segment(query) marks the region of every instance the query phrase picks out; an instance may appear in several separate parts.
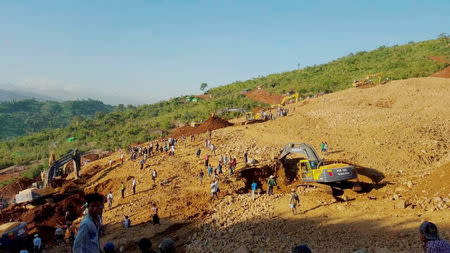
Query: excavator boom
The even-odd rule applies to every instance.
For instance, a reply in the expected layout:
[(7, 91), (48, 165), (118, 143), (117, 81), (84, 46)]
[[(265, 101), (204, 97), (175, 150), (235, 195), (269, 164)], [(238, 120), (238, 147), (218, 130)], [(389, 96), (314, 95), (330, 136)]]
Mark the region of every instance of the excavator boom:
[(287, 156), (292, 153), (299, 153), (304, 154), (307, 158), (308, 160), (313, 161), (317, 163), (321, 162), (322, 160), (315, 150), (311, 145), (304, 143), (288, 143), (284, 148), (279, 157), (280, 160), (284, 159)]

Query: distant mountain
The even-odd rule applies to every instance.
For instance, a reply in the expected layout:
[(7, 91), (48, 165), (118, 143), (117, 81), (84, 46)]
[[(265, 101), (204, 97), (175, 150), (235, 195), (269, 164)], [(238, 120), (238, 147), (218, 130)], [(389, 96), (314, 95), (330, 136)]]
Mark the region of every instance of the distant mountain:
[(56, 98), (36, 93), (32, 92), (22, 91), (18, 90), (14, 90), (0, 89), (0, 102), (15, 101), (29, 99), (33, 99), (33, 98), (38, 101), (60, 101), (62, 100)]
[(63, 102), (49, 101), (41, 102), (34, 99), (26, 99), (24, 100), (17, 100), (0, 102), (0, 140), (9, 139), (22, 135), (49, 129), (59, 128), (67, 126), (72, 122), (76, 124), (95, 115), (97, 113), (108, 113), (113, 111), (115, 106), (107, 105), (100, 101), (90, 99), (86, 100), (65, 101)]

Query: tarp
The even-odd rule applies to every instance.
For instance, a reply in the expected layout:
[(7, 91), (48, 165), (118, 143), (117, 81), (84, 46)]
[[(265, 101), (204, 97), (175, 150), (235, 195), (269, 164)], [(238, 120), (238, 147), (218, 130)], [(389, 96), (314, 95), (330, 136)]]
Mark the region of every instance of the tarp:
[(73, 142), (75, 139), (75, 137), (69, 137), (71, 138), (67, 138), (67, 142)]

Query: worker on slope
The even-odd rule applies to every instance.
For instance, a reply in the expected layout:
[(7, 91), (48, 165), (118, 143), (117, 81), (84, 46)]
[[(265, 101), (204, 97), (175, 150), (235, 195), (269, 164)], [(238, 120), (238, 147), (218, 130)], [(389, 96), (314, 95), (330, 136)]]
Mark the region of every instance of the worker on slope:
[(125, 196), (124, 197), (125, 192), (125, 186), (122, 180), (120, 190), (121, 190), (121, 194), (122, 200)]
[(255, 198), (255, 192), (257, 189), (257, 184), (254, 180), (253, 183), (251, 185), (251, 195), (253, 201)]
[(156, 253), (156, 252), (152, 250), (152, 244), (150, 240), (146, 238), (142, 238), (138, 243), (138, 246), (141, 252), (142, 253)]
[(157, 173), (156, 169), (153, 169), (152, 172), (152, 180), (154, 185), (155, 185), (157, 176), (158, 173)]
[(132, 185), (133, 195), (135, 195), (136, 191), (136, 179), (134, 176), (132, 180)]
[(107, 201), (108, 207), (110, 210), (112, 206), (113, 196), (111, 191), (110, 191), (107, 196)]
[(88, 204), (88, 213), (80, 224), (78, 232), (74, 242), (73, 249), (73, 253), (100, 253), (100, 249), (99, 238), (100, 234), (101, 224), (100, 218), (103, 210), (103, 203), (104, 199), (103, 196), (97, 193), (86, 195), (86, 200)]
[(295, 191), (295, 189), (292, 189), (291, 191), (290, 204), (289, 204), (292, 211), (292, 214), (295, 215), (297, 214), (297, 206), (300, 202), (300, 201), (299, 197)]
[(273, 175), (271, 175), (268, 180), (268, 195), (272, 195), (273, 194), (273, 190), (274, 186), (278, 185), (277, 184), (275, 179)]

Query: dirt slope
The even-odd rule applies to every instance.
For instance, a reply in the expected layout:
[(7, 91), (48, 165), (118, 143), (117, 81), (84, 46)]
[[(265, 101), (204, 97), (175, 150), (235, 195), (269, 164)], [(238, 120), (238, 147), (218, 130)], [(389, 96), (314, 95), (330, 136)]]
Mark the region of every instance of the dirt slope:
[[(450, 106), (450, 79), (436, 78), (417, 78), (391, 82), (387, 84), (364, 89), (354, 88), (289, 105), (289, 116), (254, 125), (236, 126), (215, 130), (213, 134), (213, 141), (218, 148), (217, 155), (212, 156), (211, 161), (216, 167), (219, 154), (229, 154), (238, 158), (238, 171), (242, 170), (242, 156), (245, 151), (249, 151), (249, 158), (258, 160), (257, 168), (270, 163), (272, 158), (288, 142), (307, 142), (317, 147), (321, 141), (327, 141), (332, 151), (324, 158), (332, 160), (344, 160), (369, 170), (385, 174), (384, 180), (368, 192), (359, 194), (346, 190), (339, 194), (347, 202), (339, 202), (319, 190), (298, 188), (302, 202), (299, 215), (292, 215), (288, 209), (289, 194), (277, 189), (274, 196), (261, 196), (253, 202), (246, 193), (244, 181), (227, 174), (220, 176), (221, 200), (210, 201), (207, 175), (202, 186), (198, 180), (197, 175), (202, 166), (205, 151), (203, 143), (205, 135), (197, 136), (195, 142), (179, 142), (174, 158), (159, 154), (149, 159), (143, 171), (139, 170), (138, 161), (126, 161), (123, 166), (115, 162), (110, 169), (108, 165), (109, 158), (118, 161), (119, 151), (111, 156), (91, 163), (84, 167), (82, 173), (92, 175), (87, 182), (85, 191), (113, 192), (115, 199), (112, 210), (105, 209), (106, 233), (101, 242), (113, 241), (125, 247), (128, 252), (136, 252), (135, 242), (143, 236), (150, 237), (155, 244), (168, 235), (176, 239), (180, 249), (189, 252), (233, 252), (241, 246), (246, 246), (253, 252), (286, 252), (296, 244), (308, 243), (315, 252), (351, 252), (362, 247), (374, 253), (384, 247), (396, 252), (421, 252), (417, 237), (417, 228), (422, 220), (431, 220), (438, 224), (442, 237), (450, 239), (450, 193), (446, 178), (449, 174)], [(160, 208), (162, 226), (150, 225), (150, 202), (156, 202)], [(124, 215), (129, 215), (134, 226), (126, 231), (120, 226)], [(138, 182), (136, 195), (130, 195), (131, 176), (136, 176)], [(126, 199), (120, 199), (119, 189), (121, 180), (127, 183)], [(159, 173), (157, 184), (152, 184), (150, 174), (154, 167)], [(203, 148), (201, 158), (194, 157), (194, 152), (199, 147)], [(299, 183), (295, 181), (289, 188)], [(59, 248), (54, 251), (65, 252)]]
[(246, 97), (255, 101), (260, 102), (267, 104), (277, 104), (281, 102), (283, 98), (283, 96), (269, 93), (267, 90), (261, 89), (255, 89), (245, 93), (245, 95)]

